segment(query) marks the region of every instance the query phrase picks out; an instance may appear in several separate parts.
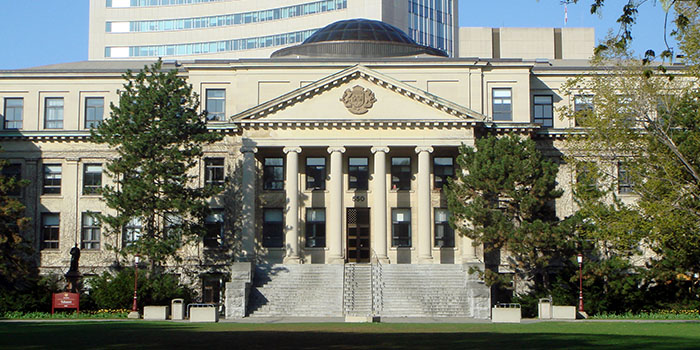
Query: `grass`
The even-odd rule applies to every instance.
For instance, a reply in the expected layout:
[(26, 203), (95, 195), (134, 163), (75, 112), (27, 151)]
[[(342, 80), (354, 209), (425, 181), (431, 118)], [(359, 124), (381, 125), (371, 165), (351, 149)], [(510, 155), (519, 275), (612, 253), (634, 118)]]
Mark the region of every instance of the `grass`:
[(31, 312), (11, 311), (3, 313), (0, 313), (0, 319), (26, 320), (31, 319), (112, 319), (127, 318), (129, 311), (124, 309), (118, 310), (108, 310), (105, 309), (101, 310), (85, 310), (78, 313), (72, 310), (69, 312), (62, 310), (58, 310), (53, 314), (45, 312)]
[(660, 310), (662, 311), (647, 312), (633, 313), (629, 312), (621, 314), (610, 314), (604, 313), (599, 315), (595, 315), (590, 318), (595, 319), (605, 319), (609, 320), (612, 319), (635, 320), (700, 320), (700, 313), (696, 310)]
[(341, 350), (366, 349), (604, 349), (697, 349), (700, 343), (700, 323), (677, 323), (593, 322), (546, 322), (527, 324), (493, 324), (487, 323), (465, 324), (352, 324), (330, 323), (304, 324), (242, 324), (232, 323), (202, 324), (132, 321), (101, 322), (95, 321), (75, 321), (71, 322), (0, 322), (0, 349), (137, 349), (212, 348), (219, 347), (245, 349), (326, 349)]

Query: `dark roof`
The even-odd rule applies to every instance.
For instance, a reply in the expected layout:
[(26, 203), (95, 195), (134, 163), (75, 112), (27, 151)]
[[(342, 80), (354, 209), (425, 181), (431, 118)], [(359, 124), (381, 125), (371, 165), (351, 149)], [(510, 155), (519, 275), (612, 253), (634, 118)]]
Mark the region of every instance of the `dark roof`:
[(270, 57), (303, 57), (326, 58), (374, 58), (420, 56), (432, 56), (447, 57), (446, 53), (438, 49), (418, 44), (400, 29), (394, 26), (380, 21), (365, 19), (352, 19), (334, 22), (319, 30), (304, 41), (302, 44), (281, 49), (273, 53)]
[(365, 19), (352, 19), (335, 22), (319, 30), (304, 41), (303, 44), (333, 41), (365, 41), (388, 42), (411, 44), (416, 45), (416, 42), (405, 33), (393, 25), (378, 21)]

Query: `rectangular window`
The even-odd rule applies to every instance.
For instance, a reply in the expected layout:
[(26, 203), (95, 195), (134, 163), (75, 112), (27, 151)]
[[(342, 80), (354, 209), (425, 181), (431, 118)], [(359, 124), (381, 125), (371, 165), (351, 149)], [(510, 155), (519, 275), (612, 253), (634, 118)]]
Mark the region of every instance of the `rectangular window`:
[(447, 183), (447, 179), (453, 177), (455, 173), (454, 170), (454, 159), (451, 157), (435, 157), (433, 160), (434, 186), (436, 189), (440, 189), (444, 187)]
[(392, 247), (411, 247), (411, 214), (410, 209), (392, 208)]
[[(2, 169), (2, 175), (6, 178), (13, 178), (17, 181), (21, 181), (21, 164), (6, 164)], [(14, 196), (19, 196), (21, 193), (21, 186), (14, 186), (14, 188), (9, 191), (7, 191), (7, 195)]]
[(392, 157), (391, 161), (392, 165), (391, 170), (392, 178), (392, 190), (411, 190), (411, 180), (412, 176), (411, 171), (411, 157)]
[(225, 89), (206, 89), (206, 104), (205, 108), (207, 112), (207, 120), (212, 121), (226, 121), (225, 110)]
[(546, 96), (533, 96), (534, 114), (534, 122), (540, 124), (545, 127), (553, 127), (553, 100), (551, 94)]
[(62, 169), (61, 165), (53, 164), (47, 164), (43, 166), (43, 187), (42, 194), (61, 194), (61, 185)]
[(85, 128), (95, 128), (99, 126), (103, 121), (104, 109), (104, 97), (87, 97), (85, 100)]
[(263, 181), (263, 190), (280, 190), (284, 189), (284, 177), (283, 158), (264, 158)]
[(64, 98), (45, 98), (45, 129), (63, 129)]
[(209, 158), (205, 160), (205, 184), (212, 186), (220, 186), (224, 185), (224, 158)]
[(442, 208), (435, 208), (434, 217), (434, 221), (435, 247), (454, 247), (454, 231), (450, 225), (449, 222), (450, 213), (449, 213), (448, 209)]
[(364, 190), (368, 190), (369, 171), (368, 162), (368, 158), (364, 157), (349, 157), (348, 160), (348, 167), (349, 189)]
[(98, 213), (83, 212), (82, 217), (81, 247), (81, 249), (96, 250), (100, 250), (101, 227), (100, 223), (95, 214), (100, 214)]
[(98, 194), (101, 188), (102, 184), (102, 164), (84, 164), (83, 181), (83, 194), (86, 195), (94, 194)]
[(584, 162), (582, 163), (578, 163), (576, 167), (576, 176), (577, 186), (579, 190), (589, 191), (593, 191), (597, 190), (597, 179), (598, 171), (594, 162)]
[(203, 243), (205, 248), (216, 248), (220, 247), (223, 241), (223, 225), (224, 221), (223, 216), (223, 210), (219, 209), (214, 209), (210, 215), (205, 219), (205, 223), (206, 233), (204, 237)]
[(283, 247), (283, 236), (284, 218), (282, 209), (263, 209), (263, 247), (273, 248), (279, 248)]
[(318, 157), (307, 157), (306, 160), (306, 190), (321, 190), (325, 189), (326, 171), (326, 159)]
[(60, 217), (59, 213), (42, 213), (41, 218), (42, 227), (41, 228), (41, 249), (59, 249), (59, 239)]
[(306, 221), (305, 225), (306, 239), (306, 247), (325, 247), (326, 243), (326, 230), (325, 209), (320, 209), (308, 208), (306, 211)]
[(492, 91), (493, 117), (493, 121), (512, 121), (512, 90), (509, 88), (493, 88)]
[(22, 129), (23, 119), (23, 98), (5, 98), (4, 115), (4, 129), (8, 130), (17, 129)]
[(138, 240), (141, 234), (142, 228), (142, 222), (141, 218), (133, 218), (124, 226), (123, 231), (123, 247), (129, 246), (129, 245)]
[(618, 162), (618, 194), (628, 194), (633, 192), (634, 184), (630, 176), (629, 167), (623, 162)]
[(575, 95), (574, 98), (574, 111), (575, 113), (574, 118), (575, 126), (580, 126), (582, 120), (592, 115), (594, 108), (593, 99), (593, 95)]

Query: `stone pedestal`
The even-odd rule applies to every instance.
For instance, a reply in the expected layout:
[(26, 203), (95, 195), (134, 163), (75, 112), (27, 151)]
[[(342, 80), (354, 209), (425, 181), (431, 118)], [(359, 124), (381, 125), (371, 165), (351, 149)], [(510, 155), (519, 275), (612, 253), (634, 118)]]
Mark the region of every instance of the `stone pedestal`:
[[(463, 264), (465, 273), (467, 274), (467, 280), (466, 287), (468, 291), (469, 309), (473, 318), (480, 319), (489, 319), (491, 311), (491, 290), (480, 277), (477, 269), (484, 272), (485, 265), (481, 263), (466, 263), (468, 264)], [(471, 274), (470, 270), (475, 270)]]
[(236, 262), (231, 267), (231, 281), (226, 283), (225, 298), (225, 315), (227, 319), (242, 318), (246, 316), (247, 305), (250, 291), (253, 279), (253, 269), (254, 267), (252, 262)]

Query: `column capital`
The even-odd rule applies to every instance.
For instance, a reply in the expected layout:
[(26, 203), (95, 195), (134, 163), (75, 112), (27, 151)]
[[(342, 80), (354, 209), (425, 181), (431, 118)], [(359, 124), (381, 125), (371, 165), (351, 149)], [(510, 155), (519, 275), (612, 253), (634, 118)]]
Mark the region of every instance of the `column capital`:
[(371, 148), (371, 152), (374, 154), (378, 152), (388, 153), (390, 150), (391, 149), (387, 146), (377, 146)]
[(286, 154), (291, 152), (300, 153), (301, 153), (302, 150), (301, 147), (297, 146), (292, 146), (294, 147), (285, 147), (283, 148), (283, 152)]
[(419, 146), (415, 148), (415, 152), (418, 153), (425, 152), (432, 153), (434, 150), (435, 149), (431, 146)]
[(335, 152), (345, 153), (346, 149), (345, 147), (341, 146), (331, 146), (330, 148), (329, 146), (327, 150), (329, 154), (331, 154)]
[(256, 153), (258, 152), (258, 148), (254, 146), (243, 146), (240, 148), (240, 152), (243, 153)]

